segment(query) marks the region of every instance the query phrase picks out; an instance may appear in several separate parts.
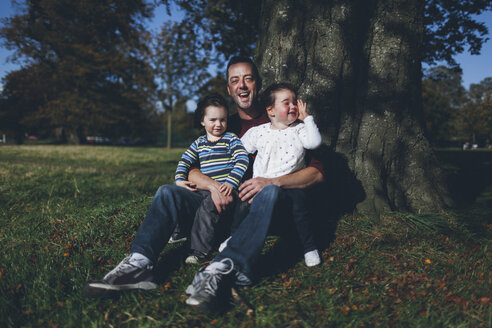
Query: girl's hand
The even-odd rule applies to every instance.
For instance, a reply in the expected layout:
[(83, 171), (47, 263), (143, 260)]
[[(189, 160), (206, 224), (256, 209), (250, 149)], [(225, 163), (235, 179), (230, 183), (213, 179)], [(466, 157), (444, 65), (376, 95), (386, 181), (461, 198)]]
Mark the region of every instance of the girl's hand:
[(297, 103), (299, 113), (299, 117), (297, 117), (301, 120), (304, 120), (308, 115), (307, 110), (306, 112), (307, 105), (305, 102), (298, 98)]
[(193, 183), (189, 181), (184, 181), (180, 180), (175, 182), (176, 185), (182, 187), (191, 191), (196, 191), (196, 185)]
[(224, 184), (221, 184), (220, 189), (219, 187), (220, 192), (226, 196), (230, 196), (232, 192), (235, 189), (232, 186), (226, 183), (222, 183)]

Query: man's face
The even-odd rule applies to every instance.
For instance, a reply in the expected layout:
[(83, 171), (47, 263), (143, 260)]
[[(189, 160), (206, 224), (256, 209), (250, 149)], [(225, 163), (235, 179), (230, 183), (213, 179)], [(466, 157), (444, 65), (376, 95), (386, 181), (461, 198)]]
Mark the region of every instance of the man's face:
[(228, 93), (233, 99), (239, 109), (246, 110), (251, 108), (257, 96), (256, 79), (254, 75), (252, 66), (248, 63), (237, 63), (230, 66), (228, 72), (228, 76), (227, 87)]

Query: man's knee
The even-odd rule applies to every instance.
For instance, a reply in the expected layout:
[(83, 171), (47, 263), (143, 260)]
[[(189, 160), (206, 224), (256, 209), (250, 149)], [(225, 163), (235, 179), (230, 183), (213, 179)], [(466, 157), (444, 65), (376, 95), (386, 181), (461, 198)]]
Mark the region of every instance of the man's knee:
[(277, 200), (283, 189), (273, 184), (270, 184), (266, 186), (256, 195), (255, 199), (258, 198), (263, 199), (267, 199), (270, 201), (274, 200), (273, 201)]
[(181, 187), (174, 185), (170, 184), (168, 185), (163, 185), (159, 187), (155, 195), (155, 198), (164, 199), (175, 198), (173, 197), (181, 193), (185, 189)]

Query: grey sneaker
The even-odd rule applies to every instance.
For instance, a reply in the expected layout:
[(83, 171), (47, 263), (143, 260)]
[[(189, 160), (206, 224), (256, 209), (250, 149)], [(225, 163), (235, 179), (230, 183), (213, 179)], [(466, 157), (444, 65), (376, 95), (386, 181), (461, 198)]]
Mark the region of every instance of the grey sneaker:
[(220, 261), (212, 263), (208, 266), (200, 270), (195, 276), (191, 285), (186, 289), (186, 293), (190, 295), (185, 303), (200, 310), (208, 311), (215, 310), (221, 301), (225, 301), (225, 297), (221, 299), (220, 296), (225, 296), (223, 292), (231, 292), (225, 288), (229, 280), (225, 279), (231, 276), (230, 274), (234, 268), (233, 262), (230, 258), (225, 258)]
[[(252, 280), (246, 276), (246, 275), (241, 272), (237, 271), (235, 271), (235, 275), (234, 284), (238, 286), (248, 286), (252, 285)], [(192, 285), (191, 283), (186, 289), (185, 291), (186, 295), (190, 296), (195, 292), (193, 283)]]
[(152, 272), (152, 266), (149, 266), (142, 268), (135, 266), (129, 263), (130, 256), (126, 256), (112, 271), (105, 275), (103, 279), (99, 281), (88, 281), (85, 285), (83, 291), (84, 295), (89, 296), (98, 296), (99, 293), (106, 291), (116, 291), (132, 289), (142, 289), (146, 290), (155, 289), (158, 285), (154, 282), (154, 278)]

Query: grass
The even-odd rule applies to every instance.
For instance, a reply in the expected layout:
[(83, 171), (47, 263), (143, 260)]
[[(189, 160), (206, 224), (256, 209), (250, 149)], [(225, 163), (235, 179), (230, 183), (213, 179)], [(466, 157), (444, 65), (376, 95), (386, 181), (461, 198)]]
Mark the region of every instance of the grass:
[[(126, 254), (158, 186), (172, 182), (175, 166), (182, 149), (167, 151), (156, 148), (57, 146), (42, 145), (38, 146), (0, 146), (0, 309), (0, 327), (38, 326), (45, 327), (194, 327), (359, 327), (363, 326), (426, 327), (492, 327), (492, 315), (490, 302), (491, 278), (492, 183), (481, 183), (476, 197), (456, 210), (433, 214), (413, 215), (406, 213), (392, 213), (379, 218), (344, 216), (338, 222), (334, 238), (322, 253), (324, 261), (319, 267), (307, 269), (300, 258), (276, 237), (269, 237), (261, 259), (260, 280), (255, 286), (239, 290), (244, 299), (254, 307), (254, 315), (249, 315), (241, 304), (231, 306), (224, 314), (214, 315), (200, 313), (186, 306), (184, 291), (198, 267), (181, 264), (186, 250), (179, 246), (167, 246), (158, 265), (159, 289), (152, 291), (132, 291), (109, 298), (90, 299), (82, 297), (82, 286), (86, 280), (100, 278)], [(448, 153), (439, 154), (455, 182), (462, 175), (461, 152), (456, 152), (454, 157)], [(487, 160), (482, 160), (480, 165), (489, 165)]]

